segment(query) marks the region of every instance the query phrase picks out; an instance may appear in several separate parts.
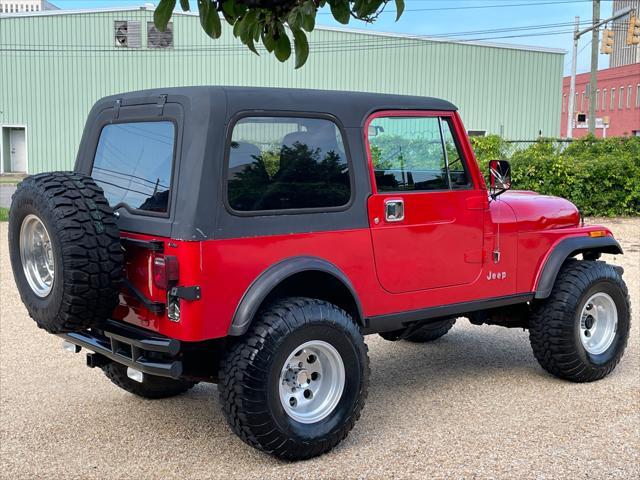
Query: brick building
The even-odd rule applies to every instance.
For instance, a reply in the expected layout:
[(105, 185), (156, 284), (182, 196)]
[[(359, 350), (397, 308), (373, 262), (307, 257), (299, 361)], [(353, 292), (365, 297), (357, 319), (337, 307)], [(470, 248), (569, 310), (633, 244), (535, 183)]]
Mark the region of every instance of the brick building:
[[(596, 97), (596, 137), (603, 137), (604, 127), (608, 119), (608, 125), (606, 129), (606, 136), (640, 136), (640, 63), (632, 64), (598, 71)], [(587, 134), (588, 98), (589, 73), (584, 73), (576, 76), (575, 105), (575, 121), (573, 131), (573, 137), (578, 138)], [(561, 136), (565, 138), (567, 131), (568, 102), (570, 83), (570, 76), (563, 78), (561, 126)]]

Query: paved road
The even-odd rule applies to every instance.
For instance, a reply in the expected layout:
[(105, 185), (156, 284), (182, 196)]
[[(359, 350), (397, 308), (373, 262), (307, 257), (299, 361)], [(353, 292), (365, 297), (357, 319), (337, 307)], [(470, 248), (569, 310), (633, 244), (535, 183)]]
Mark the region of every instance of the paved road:
[(361, 419), (346, 441), (332, 452), (320, 458), (300, 463), (283, 463), (247, 447), (225, 426), (214, 385), (200, 385), (184, 396), (160, 401), (143, 401), (112, 386), (100, 372), (83, 367), (84, 358), (61, 351), (60, 340), (37, 329), (27, 315), (15, 289), (7, 257), (6, 224), (0, 226), (0, 477), (9, 479), (58, 478), (106, 479), (233, 478), (452, 478), (623, 479), (640, 478), (640, 220), (608, 222), (623, 241), (627, 255), (615, 261), (624, 265), (634, 308), (631, 339), (625, 358), (611, 376), (593, 384), (573, 384), (550, 377), (538, 366), (532, 354), (526, 332), (495, 327), (475, 327), (462, 319), (446, 337), (430, 345), (387, 342), (376, 336), (368, 337), (372, 372), (370, 394)]
[(0, 207), (9, 208), (11, 203), (11, 198), (16, 189), (16, 185), (8, 184), (0, 184)]

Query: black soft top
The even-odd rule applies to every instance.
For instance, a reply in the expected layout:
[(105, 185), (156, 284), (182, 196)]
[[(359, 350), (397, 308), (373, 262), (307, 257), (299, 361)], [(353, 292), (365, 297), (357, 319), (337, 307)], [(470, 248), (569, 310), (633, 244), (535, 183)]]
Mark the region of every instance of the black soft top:
[[(369, 115), (379, 110), (414, 110), (453, 111), (457, 108), (449, 102), (436, 98), (368, 93), (280, 88), (204, 86), (166, 88), (129, 92), (103, 98), (96, 103), (89, 115), (78, 152), (75, 171), (91, 176), (94, 157), (102, 128), (111, 123), (169, 120), (176, 124), (177, 130), (169, 215), (141, 214), (120, 207), (118, 224), (122, 230), (187, 240), (198, 240), (361, 228), (368, 227), (366, 200), (371, 191), (370, 179), (362, 129)], [(341, 126), (351, 162), (353, 189), (353, 199), (343, 210), (317, 213), (301, 211), (282, 214), (268, 214), (237, 216), (224, 206), (225, 151), (233, 121), (243, 115), (258, 115), (262, 114), (318, 114), (333, 116)]]
[(272, 110), (322, 112), (331, 114), (338, 118), (345, 127), (362, 126), (370, 113), (380, 110), (424, 110), (453, 111), (457, 110), (456, 106), (445, 100), (429, 97), (356, 92), (289, 88), (243, 87), (225, 86), (194, 86), (192, 87), (177, 87), (137, 91), (106, 97), (106, 101), (121, 99), (124, 106), (131, 101), (138, 101), (142, 98), (156, 98), (160, 95), (177, 96), (189, 99), (194, 106), (199, 105), (208, 98), (211, 103), (219, 105), (225, 104), (228, 119), (239, 111), (256, 110)]

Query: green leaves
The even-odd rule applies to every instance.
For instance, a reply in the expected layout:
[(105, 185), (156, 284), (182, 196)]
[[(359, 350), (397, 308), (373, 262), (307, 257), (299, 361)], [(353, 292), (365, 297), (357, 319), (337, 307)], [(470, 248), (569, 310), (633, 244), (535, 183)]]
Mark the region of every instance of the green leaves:
[(332, 14), (337, 21), (343, 24), (348, 24), (351, 14), (349, 3), (347, 0), (328, 0)]
[[(285, 26), (289, 27), (293, 40), (293, 46), (295, 50), (295, 69), (300, 68), (307, 62), (310, 49), (306, 32), (314, 31), (317, 12), (328, 4), (335, 19), (342, 24), (348, 24), (352, 17), (371, 24), (391, 0), (211, 0), (197, 0), (198, 11), (201, 25), (206, 34), (215, 40), (222, 35), (221, 14), (229, 25), (233, 27), (233, 34), (254, 53), (259, 54), (258, 46), (261, 42), (267, 52), (272, 53), (281, 63), (290, 58), (292, 51), (292, 43)], [(154, 22), (159, 31), (165, 31), (175, 9), (177, 0), (160, 0), (154, 14)], [(394, 0), (396, 9), (396, 21), (402, 14), (405, 7), (405, 0)], [(190, 0), (180, 0), (180, 5), (183, 11), (190, 11)]]
[(167, 26), (170, 19), (173, 13), (176, 4), (176, 0), (161, 0), (154, 12), (154, 23), (157, 29), (162, 32), (166, 31)]
[(484, 137), (471, 137), (472, 144), (483, 173), (487, 171), (486, 165), (490, 159), (507, 158), (511, 162), (512, 182), (515, 189), (533, 190), (543, 194), (559, 196), (571, 200), (586, 216), (640, 215), (640, 137), (597, 139), (589, 135), (568, 144), (549, 139), (541, 139), (524, 148), (520, 147), (516, 148), (495, 135)]
[(198, 0), (198, 5), (200, 22), (203, 29), (211, 38), (216, 39), (220, 37), (221, 33), (221, 24), (217, 8), (216, 2), (212, 0)]
[(405, 4), (404, 0), (395, 0), (396, 10), (396, 21), (398, 21), (404, 11), (405, 5)]
[(309, 53), (309, 46), (306, 35), (304, 31), (297, 29), (292, 30), (294, 38), (295, 54), (295, 68), (297, 69), (301, 67), (306, 63)]
[(291, 53), (291, 44), (289, 39), (286, 33), (283, 28), (275, 42), (275, 48), (274, 52), (276, 57), (280, 62), (284, 62), (290, 57)]

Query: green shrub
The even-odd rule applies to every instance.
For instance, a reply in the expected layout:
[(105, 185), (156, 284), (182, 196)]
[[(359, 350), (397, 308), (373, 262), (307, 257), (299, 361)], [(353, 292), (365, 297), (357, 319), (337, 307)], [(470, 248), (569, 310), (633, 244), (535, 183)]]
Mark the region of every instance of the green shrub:
[(512, 168), (512, 184), (515, 189), (532, 190), (539, 193), (559, 196), (569, 199), (587, 216), (640, 215), (640, 137), (620, 137), (605, 139), (598, 139), (588, 136), (573, 142), (567, 146), (547, 139), (541, 139), (527, 148), (516, 151), (509, 156), (506, 142), (495, 136), (473, 138), (472, 143), (483, 172), (487, 171), (486, 165), (490, 159), (503, 158), (510, 160)]

